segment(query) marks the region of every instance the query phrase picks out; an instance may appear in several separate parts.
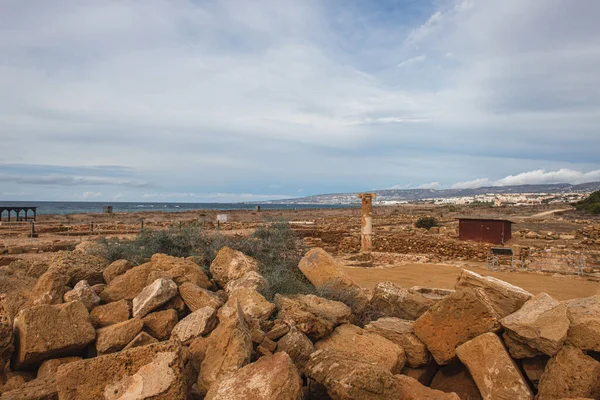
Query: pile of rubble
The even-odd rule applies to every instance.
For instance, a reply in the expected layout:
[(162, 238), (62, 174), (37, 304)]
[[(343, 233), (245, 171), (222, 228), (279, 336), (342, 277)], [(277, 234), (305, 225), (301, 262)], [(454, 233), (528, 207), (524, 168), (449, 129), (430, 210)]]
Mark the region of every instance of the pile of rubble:
[(18, 313), (5, 295), (0, 312), (0, 359), (2, 399), (432, 399), (550, 399), (600, 398), (600, 296), (561, 302), (544, 293), (534, 295), (502, 281), (463, 270), (454, 290), (400, 287), (383, 281), (370, 294), (358, 287), (331, 256), (318, 247), (307, 252), (298, 267), (319, 292), (337, 294), (344, 302), (307, 294), (277, 294), (271, 303), (259, 292), (267, 284), (255, 259), (226, 247), (221, 249), (207, 272), (191, 259), (155, 254), (150, 261), (137, 267), (124, 260), (108, 263), (84, 254), (64, 253), (53, 260), (20, 302)]

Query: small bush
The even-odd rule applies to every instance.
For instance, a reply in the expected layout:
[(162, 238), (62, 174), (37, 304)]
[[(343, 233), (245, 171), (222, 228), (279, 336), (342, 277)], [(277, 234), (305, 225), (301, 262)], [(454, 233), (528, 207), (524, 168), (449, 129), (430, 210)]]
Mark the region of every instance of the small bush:
[(575, 208), (578, 210), (593, 214), (600, 214), (600, 190), (594, 192), (587, 198), (575, 204)]
[(439, 226), (438, 220), (435, 218), (430, 216), (426, 216), (418, 219), (415, 225), (418, 228), (424, 228), (428, 230), (433, 227), (435, 227)]

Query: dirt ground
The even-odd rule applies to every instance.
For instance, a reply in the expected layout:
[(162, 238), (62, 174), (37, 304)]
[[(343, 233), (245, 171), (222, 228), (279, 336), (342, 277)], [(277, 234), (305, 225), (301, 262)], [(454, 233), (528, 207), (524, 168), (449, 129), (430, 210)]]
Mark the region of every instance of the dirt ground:
[[(346, 272), (361, 286), (372, 289), (378, 282), (389, 281), (404, 287), (421, 286), (453, 289), (461, 270), (459, 267), (450, 265), (428, 264), (408, 264), (399, 266), (384, 268), (373, 268), (345, 267)], [(465, 266), (464, 268), (485, 276), (492, 276), (525, 289), (534, 294), (545, 292), (560, 300), (565, 300), (580, 297), (587, 297), (600, 293), (600, 283), (584, 278), (554, 274), (550, 275), (540, 273), (520, 272), (499, 272), (489, 271), (484, 268)]]

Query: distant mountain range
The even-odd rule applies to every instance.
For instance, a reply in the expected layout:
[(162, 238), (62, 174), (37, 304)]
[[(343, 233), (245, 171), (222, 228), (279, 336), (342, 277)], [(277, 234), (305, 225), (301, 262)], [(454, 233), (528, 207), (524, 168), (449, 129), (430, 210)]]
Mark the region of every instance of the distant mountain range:
[[(600, 182), (591, 182), (574, 185), (565, 183), (553, 184), (520, 185), (504, 186), (495, 186), (466, 189), (389, 189), (370, 191), (377, 194), (376, 201), (380, 202), (391, 201), (417, 201), (425, 199), (436, 199), (458, 197), (466, 197), (489, 194), (511, 194), (528, 193), (541, 194), (546, 193), (550, 194), (573, 193), (589, 192), (600, 190)], [(351, 204), (360, 202), (357, 196), (358, 193), (346, 193), (324, 194), (293, 199), (277, 200), (265, 202), (271, 204)]]

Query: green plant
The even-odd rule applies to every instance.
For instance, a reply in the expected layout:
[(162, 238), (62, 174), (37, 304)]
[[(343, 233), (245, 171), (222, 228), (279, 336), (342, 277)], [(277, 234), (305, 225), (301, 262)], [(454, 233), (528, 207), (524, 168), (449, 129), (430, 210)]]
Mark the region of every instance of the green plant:
[(585, 199), (578, 202), (574, 205), (576, 209), (582, 211), (593, 214), (600, 214), (600, 190), (593, 192), (590, 196)]
[(434, 217), (430, 216), (426, 216), (424, 217), (420, 217), (414, 225), (418, 228), (424, 228), (428, 230), (433, 227), (435, 227), (439, 226), (438, 220)]

